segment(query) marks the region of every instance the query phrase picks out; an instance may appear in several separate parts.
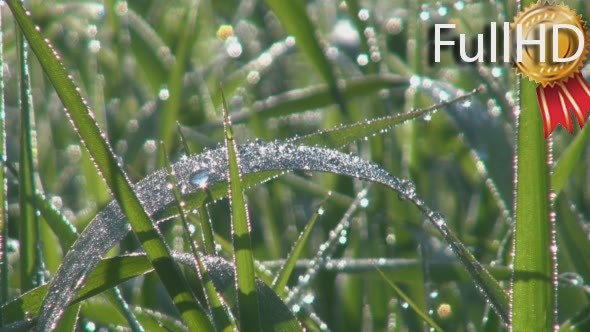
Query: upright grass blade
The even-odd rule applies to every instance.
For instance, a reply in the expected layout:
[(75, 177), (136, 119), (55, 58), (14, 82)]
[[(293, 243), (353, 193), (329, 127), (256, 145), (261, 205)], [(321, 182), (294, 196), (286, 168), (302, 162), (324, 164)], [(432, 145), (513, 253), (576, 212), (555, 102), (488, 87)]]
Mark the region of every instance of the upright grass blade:
[(248, 213), (241, 182), (242, 181), (234, 136), (229, 117), (225, 98), (222, 93), (225, 138), (228, 166), (228, 172), (229, 188), (228, 195), (230, 199), (232, 219), (232, 240), (234, 252), (235, 277), (238, 295), (239, 325), (240, 329), (246, 331), (260, 331), (260, 318), (258, 308), (258, 297), (256, 291), (254, 261), (250, 233), (250, 223)]
[[(169, 97), (164, 103), (164, 108), (161, 116), (159, 136), (166, 146), (172, 146), (172, 142), (175, 132), (174, 127), (180, 111), (182, 98), (183, 86), (183, 79), (186, 69), (186, 65), (195, 40), (195, 36), (197, 13), (197, 8), (200, 1), (191, 1), (186, 4), (187, 7), (186, 16), (183, 21), (183, 26), (179, 40), (178, 48), (175, 53), (176, 61), (170, 74), (168, 83)], [(164, 162), (160, 160), (160, 166)]]
[[(7, 180), (6, 182), (7, 169), (4, 161), (7, 161), (6, 154), (5, 116), (4, 99), (4, 79), (3, 70), (0, 70), (0, 158), (3, 162), (0, 165), (0, 304), (4, 304), (8, 299), (8, 273), (7, 242), (8, 231), (7, 214)], [(4, 68), (3, 45), (3, 29), (1, 17), (2, 9), (0, 6), (0, 68)], [(0, 313), (0, 325), (3, 325), (3, 315)]]
[(21, 216), (19, 227), (21, 278), (21, 288), (24, 292), (44, 282), (43, 281), (41, 271), (41, 257), (39, 237), (40, 229), (39, 221), (36, 212), (35, 202), (27, 199), (35, 194), (35, 175), (34, 152), (35, 146), (34, 137), (34, 120), (32, 96), (28, 64), (27, 44), (20, 31), (16, 32), (17, 40), (17, 46), (20, 63), (20, 96), (21, 118), (20, 133), (19, 192), (19, 204)]
[[(511, 327), (513, 331), (552, 331), (555, 322), (553, 276), (552, 256), (557, 249), (551, 239), (551, 231), (548, 169), (547, 162), (547, 149), (536, 94), (536, 84), (526, 79), (521, 79), (519, 84), (520, 94), (520, 113), (518, 123), (515, 189), (514, 264), (515, 271), (524, 271), (534, 275), (528, 279), (513, 274), (511, 298)], [(523, 5), (532, 3), (532, 1), (524, 1)]]
[(286, 294), (286, 287), (289, 279), (301, 254), (314, 226), (323, 207), (320, 206), (312, 216), (301, 233), (283, 266), (273, 282), (273, 289), (279, 296), (284, 297)]
[(213, 323), (217, 331), (237, 331), (237, 327), (233, 318), (228, 310), (226, 305), (218, 293), (211, 279), (206, 267), (203, 262), (201, 253), (197, 249), (195, 243), (192, 239), (186, 214), (183, 207), (185, 203), (182, 199), (175, 176), (174, 172), (168, 160), (165, 146), (161, 142), (162, 158), (166, 164), (166, 168), (168, 172), (168, 181), (172, 186), (174, 197), (179, 209), (179, 213), (182, 224), (185, 237), (185, 241), (189, 244), (194, 261), (193, 265), (195, 266), (198, 278), (199, 278), (206, 297), (207, 305), (213, 319)]
[(306, 12), (304, 1), (298, 0), (288, 1), (278, 0), (266, 0), (267, 4), (277, 16), (280, 20), (289, 34), (292, 34), (295, 38), (298, 46), (309, 59), (314, 66), (320, 73), (330, 88), (330, 92), (344, 114), (347, 113), (346, 103), (343, 95), (338, 87), (337, 80), (332, 67), (317, 39), (314, 26)]
[[(36, 29), (19, 1), (12, 0), (7, 2), (15, 18), (62, 101), (73, 124), (97, 166), (131, 224), (134, 231), (155, 268), (163, 283), (188, 326), (194, 329), (206, 329), (211, 328), (210, 322), (195, 300), (185, 279), (178, 267), (171, 257), (169, 250), (161, 235), (134, 192), (126, 175), (119, 165), (109, 145), (98, 127), (85, 103), (54, 52)], [(58, 320), (64, 309), (60, 307), (53, 315), (39, 317), (38, 330), (46, 330), (55, 328)], [(55, 299), (46, 298), (44, 302), (45, 306), (50, 307), (56, 304)]]

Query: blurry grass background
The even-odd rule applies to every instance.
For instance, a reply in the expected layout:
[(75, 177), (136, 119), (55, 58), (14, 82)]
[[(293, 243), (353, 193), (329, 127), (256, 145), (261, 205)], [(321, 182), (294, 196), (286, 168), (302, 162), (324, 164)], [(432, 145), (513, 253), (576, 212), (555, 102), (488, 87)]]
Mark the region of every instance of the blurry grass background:
[[(391, 1), (261, 1), (105, 1), (101, 3), (81, 1), (25, 1), (32, 18), (54, 47), (96, 115), (96, 119), (134, 183), (164, 165), (157, 142), (163, 141), (173, 161), (186, 152), (176, 128), (178, 123), (193, 154), (223, 142), (221, 85), (224, 89), (237, 141), (283, 139), (428, 106), (452, 95), (457, 88), (466, 92), (483, 85), (487, 89), (456, 109), (436, 113), (343, 148), (381, 165), (396, 176), (412, 180), (427, 203), (444, 215), (459, 238), (483, 264), (499, 268), (495, 275), (508, 290), (510, 273), (501, 268), (511, 265), (513, 200), (511, 163), (515, 142), (516, 75), (509, 66), (456, 66), (447, 51), (441, 64), (427, 65), (427, 30), (435, 23), (454, 22), (464, 34), (480, 33), (488, 21), (510, 21), (517, 8), (512, 1), (433, 2)], [(303, 258), (312, 258), (362, 189), (368, 190), (332, 257), (344, 263), (329, 271), (323, 270), (304, 289), (302, 302), (311, 309), (301, 310), (301, 320), (313, 329), (324, 325), (334, 331), (382, 330), (424, 330), (425, 322), (370, 264), (352, 269), (361, 258), (405, 259), (380, 268), (424, 312), (446, 331), (497, 330), (500, 324), (440, 236), (412, 206), (384, 188), (333, 175), (298, 172), (247, 191), (254, 256), (260, 262), (284, 259), (320, 204), (322, 212), (303, 251)], [(31, 97), (35, 119), (34, 182), (79, 231), (112, 199), (62, 109), (62, 105), (34, 56), (30, 56)], [(589, 148), (583, 147), (556, 203), (559, 271), (558, 322), (587, 321), (589, 268), (585, 261), (589, 248)], [(15, 25), (9, 10), (2, 6), (7, 161), (14, 166), (20, 159), (19, 57)], [(122, 297), (132, 306), (176, 316), (171, 302), (155, 275), (149, 274), (122, 284)], [(15, 176), (8, 176), (8, 267), (8, 300), (20, 294), (18, 228), (23, 214), (18, 204), (19, 184)], [(62, 261), (59, 240), (41, 219), (39, 233), (44, 275), (53, 275)], [(127, 324), (100, 314), (96, 298), (83, 304), (80, 325), (89, 330)], [(229, 202), (224, 200), (208, 205), (209, 217), (219, 238), (231, 241)], [(173, 250), (188, 251), (179, 222), (165, 225), (164, 234)], [(552, 153), (556, 160), (574, 139), (560, 128), (552, 137)], [(136, 239), (128, 237), (113, 254), (138, 250)], [(590, 8), (582, 1), (565, 1), (581, 15), (590, 18)], [(446, 90), (432, 88), (438, 80), (446, 85)], [(297, 284), (295, 275), (289, 285)]]

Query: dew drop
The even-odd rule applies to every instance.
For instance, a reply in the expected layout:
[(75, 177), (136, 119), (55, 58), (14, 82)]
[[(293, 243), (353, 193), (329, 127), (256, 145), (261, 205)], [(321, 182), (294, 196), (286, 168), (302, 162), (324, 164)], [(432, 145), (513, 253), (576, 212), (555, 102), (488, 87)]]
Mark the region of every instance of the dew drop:
[(196, 185), (200, 188), (204, 188), (208, 185), (209, 175), (210, 174), (209, 170), (206, 169), (204, 170), (199, 171), (193, 175), (190, 181), (190, 183)]

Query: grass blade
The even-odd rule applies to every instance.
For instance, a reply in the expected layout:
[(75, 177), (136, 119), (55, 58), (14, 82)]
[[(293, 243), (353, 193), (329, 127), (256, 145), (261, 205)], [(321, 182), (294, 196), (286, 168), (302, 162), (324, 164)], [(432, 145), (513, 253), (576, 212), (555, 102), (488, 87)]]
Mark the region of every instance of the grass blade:
[(331, 94), (338, 104), (342, 112), (346, 115), (347, 111), (345, 100), (338, 86), (336, 77), (333, 70), (332, 65), (328, 60), (316, 37), (316, 33), (313, 25), (306, 11), (304, 2), (299, 0), (288, 1), (276, 0), (266, 0), (267, 4), (281, 21), (288, 33), (294, 36), (298, 46), (308, 58), (314, 66), (320, 73), (329, 86)]
[(228, 195), (230, 199), (232, 219), (232, 238), (234, 253), (235, 274), (238, 296), (239, 324), (241, 330), (248, 331), (260, 331), (260, 318), (258, 308), (258, 300), (255, 283), (255, 272), (250, 233), (250, 223), (241, 182), (241, 176), (234, 137), (230, 122), (225, 98), (222, 93), (226, 151), (227, 149), (228, 170), (229, 188)]
[[(82, 98), (53, 51), (36, 29), (19, 1), (12, 0), (7, 2), (14, 16), (63, 103), (80, 137), (91, 154), (98, 168), (129, 220), (134, 231), (177, 307), (188, 326), (195, 329), (200, 329), (212, 327), (208, 319), (193, 297), (184, 277), (171, 257), (167, 246), (134, 192), (124, 172), (120, 167), (109, 145), (106, 141)], [(52, 317), (42, 314), (39, 321), (39, 329), (49, 329), (55, 326), (65, 308), (59, 308)], [(54, 299), (46, 298), (44, 302), (46, 308), (55, 304)]]
[(444, 331), (431, 317), (421, 310), (421, 308), (412, 301), (410, 297), (405, 294), (400, 288), (391, 281), (379, 267), (375, 266), (375, 268), (381, 276), (386, 282), (405, 302), (409, 304), (409, 305), (415, 312), (417, 314), (427, 323), (434, 329), (437, 331)]
[[(175, 53), (176, 60), (171, 72), (168, 83), (169, 97), (164, 103), (164, 107), (161, 120), (160, 121), (159, 136), (166, 146), (172, 146), (175, 131), (173, 130), (179, 115), (181, 105), (183, 86), (183, 79), (190, 53), (195, 41), (195, 36), (197, 13), (198, 1), (187, 3), (187, 9), (186, 16), (183, 21), (183, 26), (179, 40), (178, 48)], [(164, 162), (160, 160), (160, 166)]]
[(301, 254), (315, 224), (323, 208), (320, 206), (312, 216), (301, 233), (290, 253), (281, 270), (277, 275), (273, 283), (273, 289), (279, 296), (284, 297), (286, 290), (287, 283)]
[(552, 170), (551, 177), (551, 189), (557, 197), (561, 192), (582, 155), (590, 134), (589, 126), (585, 126), (576, 136), (556, 162)]
[[(380, 167), (359, 157), (319, 147), (311, 147), (281, 142), (266, 143), (259, 141), (238, 146), (241, 162), (240, 169), (243, 175), (244, 185), (255, 185), (288, 171), (327, 172), (381, 183), (407, 198), (429, 219), (438, 231), (442, 234), (454, 253), (466, 267), (471, 276), (477, 283), (478, 289), (483, 293), (503, 319), (507, 320), (508, 297), (496, 280), (477, 261), (473, 256), (449, 229), (443, 217), (429, 208), (413, 191), (409, 190), (406, 182), (393, 176)], [(82, 234), (72, 250), (76, 250), (78, 256), (66, 255), (62, 264), (65, 272), (55, 276), (54, 281), (62, 285), (67, 289), (74, 289), (79, 278), (83, 278), (98, 262), (100, 257), (121, 240), (129, 230), (120, 208), (116, 202), (111, 202), (89, 225)], [(173, 165), (179, 187), (184, 189), (185, 201), (200, 205), (208, 197), (215, 200), (226, 196), (228, 171), (227, 151), (224, 147), (182, 159)], [(135, 185), (135, 190), (147, 200), (146, 209), (150, 215), (160, 215), (169, 211), (167, 209), (174, 200), (172, 193), (166, 188), (166, 173), (161, 169)], [(68, 301), (74, 295), (66, 290), (62, 301)], [(202, 188), (206, 183), (207, 193)]]
[(315, 133), (292, 140), (294, 142), (309, 145), (318, 145), (338, 148), (356, 140), (359, 140), (365, 137), (372, 136), (385, 132), (395, 126), (420, 117), (425, 115), (435, 110), (466, 99), (471, 97), (480, 90), (473, 90), (473, 91), (441, 103), (435, 104), (430, 107), (401, 114), (366, 121)]
[[(520, 114), (518, 123), (517, 146), (516, 194), (515, 201), (514, 252), (514, 270), (535, 273), (538, 277), (519, 278), (516, 274), (513, 276), (511, 298), (511, 327), (513, 331), (551, 331), (555, 322), (554, 309), (554, 289), (551, 281), (553, 272), (551, 246), (552, 248), (549, 198), (549, 190), (546, 142), (544, 138), (541, 116), (538, 105), (536, 94), (536, 84), (523, 78), (520, 82)], [(524, 6), (533, 2), (525, 1)]]
[(20, 287), (24, 292), (44, 282), (40, 273), (41, 270), (41, 256), (39, 238), (40, 226), (34, 201), (27, 200), (27, 197), (32, 197), (36, 191), (34, 177), (35, 172), (34, 153), (35, 149), (34, 134), (34, 120), (32, 95), (28, 65), (27, 45), (20, 31), (17, 31), (17, 45), (20, 61), (20, 96), (21, 118), (20, 134), (19, 191), (19, 202), (21, 217), (19, 233), (20, 248), (21, 282)]
[[(7, 171), (6, 165), (3, 161), (0, 165), (0, 303), (3, 304), (8, 300), (8, 273), (7, 242), (8, 233), (7, 212), (7, 183), (6, 179)], [(6, 152), (5, 117), (4, 80), (3, 70), (0, 70), (0, 160), (7, 161)], [(3, 30), (1, 16), (2, 9), (0, 7), (0, 68), (4, 68), (3, 45)], [(0, 325), (3, 325), (3, 315), (0, 313)]]
[(164, 144), (161, 142), (162, 158), (165, 162), (168, 173), (168, 182), (171, 184), (176, 203), (178, 207), (185, 237), (185, 241), (189, 244), (194, 261), (193, 264), (196, 269), (197, 275), (205, 293), (208, 308), (211, 313), (213, 319), (213, 323), (217, 331), (237, 331), (237, 327), (233, 318), (218, 293), (211, 279), (206, 267), (203, 263), (201, 254), (197, 249), (195, 243), (191, 237), (191, 233), (189, 229), (189, 225), (186, 214), (183, 207), (185, 204), (178, 189), (177, 181), (173, 170), (168, 160)]

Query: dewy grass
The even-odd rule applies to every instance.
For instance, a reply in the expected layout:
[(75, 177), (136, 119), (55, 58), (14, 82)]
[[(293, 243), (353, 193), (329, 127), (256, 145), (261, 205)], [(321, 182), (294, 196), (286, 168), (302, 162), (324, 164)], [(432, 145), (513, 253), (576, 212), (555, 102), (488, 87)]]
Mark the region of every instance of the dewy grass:
[[(561, 129), (554, 132), (548, 150), (543, 139), (532, 85), (525, 82), (515, 91), (515, 73), (507, 66), (457, 66), (446, 49), (440, 65), (426, 66), (428, 29), (433, 22), (454, 22), (470, 36), (489, 21), (507, 21), (515, 7), (508, 1), (479, 3), (393, 0), (377, 2), (327, 0), (293, 4), (268, 0), (254, 5), (227, 6), (222, 2), (108, 1), (104, 4), (79, 2), (28, 2), (29, 16), (15, 0), (2, 8), (20, 23), (39, 62), (30, 62), (30, 115), (37, 121), (21, 132), (39, 134), (37, 144), (20, 135), (18, 73), (21, 68), (15, 24), (3, 24), (2, 92), (7, 117), (0, 116), (1, 184), (8, 184), (0, 194), (2, 239), (1, 328), (113, 329), (186, 331), (191, 330), (322, 330), (347, 331), (404, 329), (475, 330), (527, 330), (536, 323), (538, 330), (563, 329), (588, 330), (590, 301), (584, 292), (590, 279), (586, 206), (588, 171), (587, 127), (573, 139)], [(18, 283), (28, 254), (47, 265), (40, 270), (51, 282), (25, 291)], [(18, 226), (37, 211), (40, 215), (42, 252), (36, 249), (35, 241), (19, 241)], [(157, 154), (159, 139), (170, 148), (170, 168), (158, 170), (167, 158)], [(41, 38), (40, 30), (59, 51), (65, 71)], [(80, 95), (87, 95), (98, 116), (89, 120)], [(218, 115), (223, 106), (234, 123), (228, 138), (223, 130), (230, 117)], [(230, 39), (216, 37), (220, 25), (232, 26)], [(308, 219), (321, 201), (321, 223)], [(374, 268), (378, 267), (399, 290), (391, 288)], [(560, 159), (551, 170), (546, 150)], [(228, 105), (223, 105), (218, 82), (223, 82)], [(590, 9), (581, 2), (577, 12), (587, 18)], [(557, 219), (555, 244), (551, 236), (553, 215)], [(162, 257), (172, 273), (162, 274), (162, 261), (154, 257)], [(557, 272), (552, 255), (556, 250), (561, 260)], [(511, 109), (520, 102), (518, 124)], [(192, 234), (197, 241), (188, 254), (187, 245)], [(79, 129), (80, 137), (65, 117), (69, 116)], [(26, 161), (36, 147), (39, 158)], [(24, 208), (17, 204), (17, 195), (26, 199)], [(184, 309), (198, 305), (193, 316)], [(113, 287), (121, 288), (120, 297), (112, 294)], [(182, 265), (185, 275), (172, 266)]]

